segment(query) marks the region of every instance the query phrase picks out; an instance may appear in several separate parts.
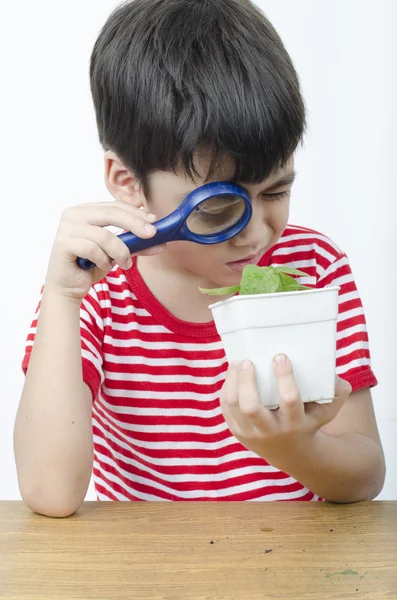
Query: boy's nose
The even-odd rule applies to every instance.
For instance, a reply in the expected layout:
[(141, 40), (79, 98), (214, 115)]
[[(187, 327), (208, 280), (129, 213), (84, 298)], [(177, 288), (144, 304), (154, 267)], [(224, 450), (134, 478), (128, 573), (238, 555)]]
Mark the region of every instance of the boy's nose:
[(251, 219), (247, 226), (236, 236), (230, 241), (237, 247), (245, 246), (246, 247), (251, 247), (255, 250), (260, 250), (264, 246), (265, 246), (272, 235), (271, 229), (263, 215), (259, 214), (258, 211), (254, 211)]

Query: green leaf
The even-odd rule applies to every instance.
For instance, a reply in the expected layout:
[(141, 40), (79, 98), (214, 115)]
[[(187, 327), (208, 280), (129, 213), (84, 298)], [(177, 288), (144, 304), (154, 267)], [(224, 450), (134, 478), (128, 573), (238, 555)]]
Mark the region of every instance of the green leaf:
[(240, 293), (240, 295), (247, 295), (271, 293), (276, 292), (279, 286), (278, 274), (275, 273), (272, 267), (259, 267), (256, 265), (247, 265), (243, 270)]
[(242, 278), (241, 282), (240, 295), (247, 295), (268, 293), (268, 290), (271, 278), (273, 274), (272, 270), (262, 268), (255, 265), (247, 265), (243, 270)]
[(288, 267), (281, 266), (279, 267), (273, 267), (275, 271), (287, 274), (293, 274), (303, 276), (308, 276), (308, 274), (302, 271)]
[(289, 275), (296, 275), (307, 276), (307, 274), (301, 271), (287, 267), (260, 267), (256, 265), (248, 265), (243, 268), (240, 286), (236, 286), (210, 289), (199, 288), (202, 293), (217, 296), (239, 293), (242, 295), (250, 295), (271, 293), (293, 291), (307, 289), (313, 289), (299, 283), (295, 278)]
[(209, 289), (199, 288), (202, 293), (205, 294), (218, 296), (236, 293), (240, 291), (240, 286), (231, 286), (233, 287), (228, 287)]

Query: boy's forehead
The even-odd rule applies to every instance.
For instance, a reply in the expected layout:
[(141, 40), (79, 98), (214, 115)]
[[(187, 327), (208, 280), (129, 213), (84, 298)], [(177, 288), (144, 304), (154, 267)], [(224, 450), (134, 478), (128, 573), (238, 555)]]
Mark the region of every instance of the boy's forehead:
[[(194, 183), (182, 169), (178, 175), (184, 182), (186, 191), (191, 191), (200, 185), (203, 185), (206, 180), (207, 175), (210, 165), (210, 159), (205, 156), (195, 159), (195, 166), (200, 176)], [(213, 174), (208, 180), (208, 182), (227, 181), (234, 181), (235, 167), (233, 160), (229, 157), (224, 157), (219, 163)], [(253, 184), (252, 188), (256, 186), (270, 185), (284, 175), (291, 175), (294, 171), (294, 156), (292, 155), (283, 169), (276, 170), (259, 184)], [(235, 181), (237, 184), (242, 182)]]
[[(234, 181), (235, 166), (231, 158), (226, 157), (220, 161), (212, 176), (206, 181), (207, 174), (210, 166), (210, 159), (204, 155), (200, 157), (195, 157), (194, 165), (199, 175), (195, 180), (192, 180), (182, 168), (177, 169), (175, 173), (159, 171), (152, 173), (150, 180), (150, 187), (155, 194), (158, 191), (165, 192), (180, 202), (191, 192), (198, 187), (206, 183), (221, 181)], [(258, 184), (252, 184), (252, 188), (260, 187), (264, 185), (270, 186), (284, 175), (288, 175), (293, 174), (294, 168), (294, 159), (292, 155), (285, 167), (274, 172), (262, 182)], [(238, 185), (239, 182), (235, 181)]]

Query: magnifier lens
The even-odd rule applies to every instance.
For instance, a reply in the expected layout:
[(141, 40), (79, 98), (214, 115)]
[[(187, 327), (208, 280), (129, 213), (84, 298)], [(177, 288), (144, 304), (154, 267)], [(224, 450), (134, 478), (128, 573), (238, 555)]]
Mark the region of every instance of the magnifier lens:
[(202, 236), (207, 236), (219, 233), (235, 225), (242, 217), (245, 211), (245, 203), (242, 197), (233, 195), (226, 194), (218, 196), (213, 196), (197, 205), (190, 214), (186, 221), (187, 226), (192, 233)]

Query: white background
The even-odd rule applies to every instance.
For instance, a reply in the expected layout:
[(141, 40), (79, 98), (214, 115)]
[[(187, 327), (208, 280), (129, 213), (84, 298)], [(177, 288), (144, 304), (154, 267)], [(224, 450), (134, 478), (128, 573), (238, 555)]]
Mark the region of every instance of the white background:
[[(380, 384), (373, 390), (374, 404), (387, 459), (387, 480), (380, 499), (397, 499), (396, 438), (397, 416), (396, 403), (397, 323), (395, 297), (397, 292), (395, 231), (396, 227), (396, 194), (391, 175), (396, 173), (397, 101), (396, 87), (397, 53), (395, 30), (397, 23), (397, 3), (392, 0), (335, 0), (331, 3), (314, 0), (258, 0), (259, 4), (276, 27), (291, 55), (300, 77), (308, 110), (309, 130), (304, 147), (296, 156), (297, 180), (293, 190), (290, 222), (314, 228), (330, 236), (349, 256), (364, 306), (369, 329), (373, 368)], [(102, 151), (98, 142), (89, 88), (88, 67), (91, 50), (100, 29), (116, 4), (113, 0), (71, 0), (64, 2), (21, 0), (0, 5), (0, 54), (2, 83), (0, 96), (1, 154), (1, 247), (2, 267), (0, 300), (2, 316), (0, 358), (0, 499), (19, 499), (12, 447), (12, 429), (23, 382), (21, 367), (25, 337), (35, 310), (53, 239), (62, 210), (69, 205), (109, 198), (103, 182)], [(92, 484), (86, 499), (95, 499)]]

